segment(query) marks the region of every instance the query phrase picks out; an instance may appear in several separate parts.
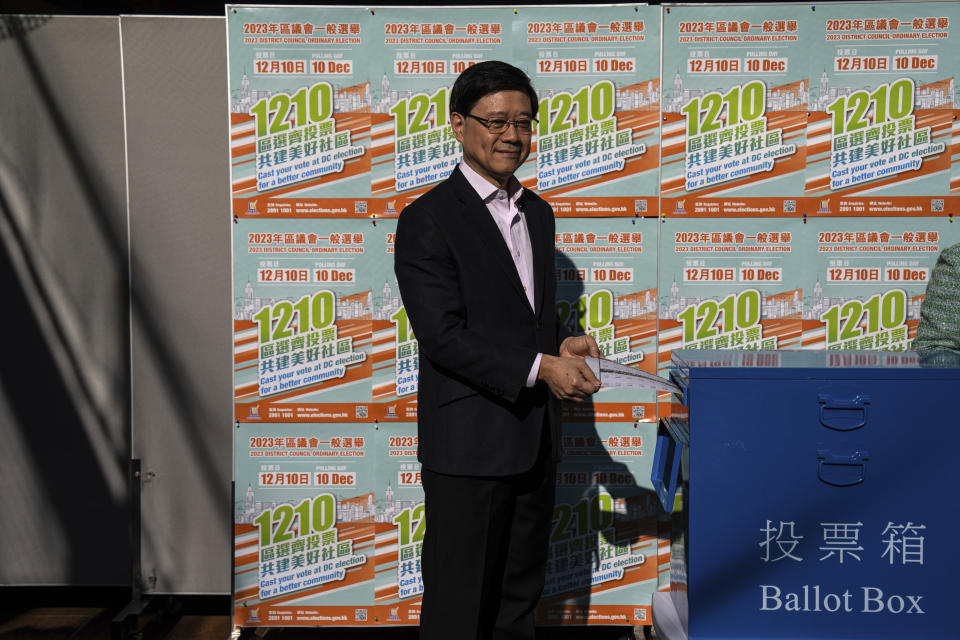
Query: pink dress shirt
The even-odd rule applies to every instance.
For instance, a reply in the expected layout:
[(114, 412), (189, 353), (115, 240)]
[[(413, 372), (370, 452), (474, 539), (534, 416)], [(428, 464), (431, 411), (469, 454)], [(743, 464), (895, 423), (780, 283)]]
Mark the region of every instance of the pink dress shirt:
[[(507, 190), (502, 189), (482, 177), (465, 162), (460, 162), (459, 169), (481, 198), (491, 214), (501, 233), (515, 265), (529, 304), (533, 309), (534, 301), (532, 247), (524, 214), (517, 206), (517, 202), (522, 194), (523, 188), (515, 177), (511, 176)], [(538, 353), (527, 377), (526, 386), (531, 388), (536, 382), (542, 353)]]

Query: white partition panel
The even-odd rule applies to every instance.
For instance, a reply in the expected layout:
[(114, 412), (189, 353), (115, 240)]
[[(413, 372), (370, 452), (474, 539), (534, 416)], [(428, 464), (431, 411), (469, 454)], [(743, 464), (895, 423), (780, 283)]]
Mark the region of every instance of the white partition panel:
[(133, 453), (142, 460), (142, 563), (146, 591), (157, 593), (227, 593), (230, 589), (231, 378), (230, 291), (227, 89), (225, 33), (223, 18), (121, 17), (125, 93), (132, 262), (132, 323)]

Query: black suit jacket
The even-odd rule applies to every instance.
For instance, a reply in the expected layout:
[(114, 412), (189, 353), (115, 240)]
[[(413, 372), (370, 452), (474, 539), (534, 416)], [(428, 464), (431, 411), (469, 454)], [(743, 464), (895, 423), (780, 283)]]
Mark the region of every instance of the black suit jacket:
[(407, 206), (400, 215), (395, 246), (395, 271), (403, 302), (419, 345), (418, 458), (426, 468), (441, 473), (458, 475), (501, 476), (529, 471), (537, 459), (543, 425), (550, 425), (554, 460), (560, 457), (560, 403), (541, 381), (531, 388), (524, 386), (537, 352), (556, 355), (560, 341), (570, 333), (557, 320), (555, 309), (554, 241), (555, 227), (551, 206), (526, 189), (517, 204), (524, 211), (532, 247), (535, 309), (531, 309), (503, 236), (482, 200), (457, 167), (449, 178)]

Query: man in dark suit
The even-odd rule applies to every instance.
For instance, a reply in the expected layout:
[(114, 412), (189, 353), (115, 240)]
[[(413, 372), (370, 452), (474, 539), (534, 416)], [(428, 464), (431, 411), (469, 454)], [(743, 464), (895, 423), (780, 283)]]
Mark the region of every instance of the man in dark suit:
[(404, 209), (399, 219), (395, 251), (395, 272), (404, 304), (420, 346), (418, 413), (419, 449), (427, 518), (421, 567), (425, 590), (420, 620), (422, 640), (534, 638), (534, 609), (543, 587), (554, 496), (555, 464), (561, 455), (559, 399), (582, 400), (600, 387), (582, 356), (600, 354), (590, 336), (572, 336), (555, 315), (554, 220), (550, 205), (520, 185), (513, 175), (529, 154), (538, 98), (523, 71), (503, 62), (487, 61), (468, 68), (455, 82), (450, 97), (451, 126), (463, 147), (463, 160), (449, 178)]

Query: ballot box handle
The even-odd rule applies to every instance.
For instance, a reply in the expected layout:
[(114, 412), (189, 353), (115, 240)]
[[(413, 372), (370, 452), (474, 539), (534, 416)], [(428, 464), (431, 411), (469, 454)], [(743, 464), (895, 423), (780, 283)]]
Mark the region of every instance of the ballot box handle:
[(862, 483), (865, 479), (866, 462), (869, 458), (868, 451), (861, 449), (857, 449), (851, 452), (835, 452), (829, 449), (819, 448), (817, 452), (818, 464), (818, 476), (821, 481), (827, 484), (840, 487), (853, 486)]
[(868, 395), (859, 393), (851, 397), (840, 397), (821, 392), (818, 396), (820, 422), (824, 426), (831, 429), (842, 431), (848, 431), (860, 428), (866, 424), (868, 416), (867, 412), (870, 399)]

